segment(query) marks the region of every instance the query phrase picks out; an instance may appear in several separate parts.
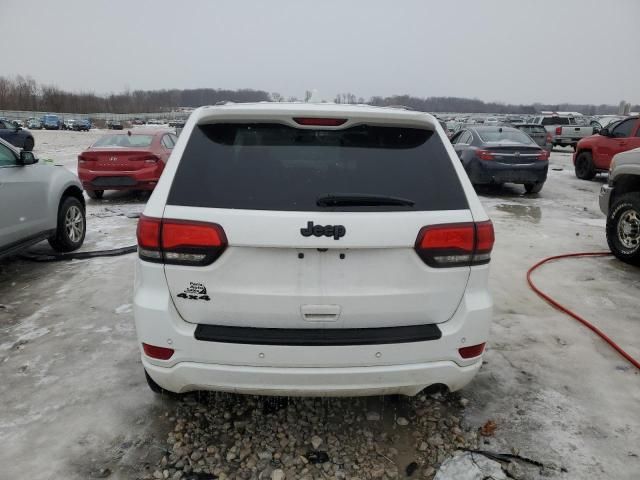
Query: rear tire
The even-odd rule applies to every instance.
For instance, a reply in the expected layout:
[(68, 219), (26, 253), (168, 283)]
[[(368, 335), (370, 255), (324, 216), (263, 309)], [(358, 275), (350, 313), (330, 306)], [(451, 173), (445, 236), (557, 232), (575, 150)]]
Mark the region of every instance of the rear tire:
[(86, 190), (87, 195), (92, 199), (97, 200), (102, 198), (104, 194), (104, 190)]
[(70, 252), (76, 250), (82, 246), (86, 232), (86, 218), (84, 205), (75, 197), (68, 196), (62, 198), (58, 211), (56, 233), (48, 240), (51, 247), (58, 252)]
[(34, 147), (34, 139), (31, 137), (29, 137), (25, 139), (23, 147), (23, 150), (28, 151), (32, 151)]
[(534, 183), (530, 183), (524, 184), (525, 190), (527, 194), (535, 194), (539, 193), (542, 189), (544, 184), (544, 182), (538, 182)]
[(578, 154), (575, 163), (575, 173), (577, 178), (585, 180), (591, 180), (595, 177), (596, 173), (592, 160), (592, 156), (591, 152), (585, 151)]
[(611, 251), (617, 258), (626, 263), (633, 265), (640, 266), (640, 193), (632, 193), (626, 194), (615, 200), (610, 209), (607, 218), (606, 231), (607, 241)]

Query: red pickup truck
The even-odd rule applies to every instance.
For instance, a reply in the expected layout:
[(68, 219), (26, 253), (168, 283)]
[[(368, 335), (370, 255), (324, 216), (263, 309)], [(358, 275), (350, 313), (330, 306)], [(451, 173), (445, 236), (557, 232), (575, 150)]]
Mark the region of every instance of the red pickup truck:
[(608, 171), (612, 158), (615, 154), (640, 147), (640, 117), (634, 116), (619, 121), (599, 131), (599, 134), (586, 137), (577, 143), (573, 159), (576, 176), (581, 179), (590, 180), (594, 178), (597, 173)]

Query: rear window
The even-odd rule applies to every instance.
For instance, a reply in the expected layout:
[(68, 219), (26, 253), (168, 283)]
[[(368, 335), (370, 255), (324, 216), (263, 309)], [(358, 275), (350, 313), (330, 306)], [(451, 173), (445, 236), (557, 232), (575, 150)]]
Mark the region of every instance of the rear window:
[(546, 131), (544, 127), (537, 125), (525, 125), (527, 126), (523, 126), (515, 127), (522, 131), (528, 134), (546, 134)]
[[(168, 200), (171, 205), (217, 208), (292, 211), (401, 211), (456, 210), (468, 208), (467, 201), (452, 163), (438, 135), (422, 129), (384, 127), (363, 125), (342, 130), (299, 129), (277, 124), (213, 124), (195, 127), (186, 147), (173, 181)], [(413, 201), (414, 205), (358, 206), (318, 206), (317, 198), (333, 194), (344, 195), (351, 194), (403, 198)]]
[(534, 143), (529, 136), (516, 129), (506, 128), (497, 128), (495, 129), (478, 129), (477, 132), (483, 142), (496, 142), (507, 141), (516, 142), (524, 144), (530, 144)]
[(93, 147), (123, 147), (127, 148), (148, 147), (151, 145), (153, 139), (153, 135), (126, 135), (123, 134), (119, 135), (108, 135), (101, 138), (93, 144)]
[(573, 124), (575, 123), (571, 121), (570, 117), (543, 117), (541, 124), (544, 125), (568, 125)]

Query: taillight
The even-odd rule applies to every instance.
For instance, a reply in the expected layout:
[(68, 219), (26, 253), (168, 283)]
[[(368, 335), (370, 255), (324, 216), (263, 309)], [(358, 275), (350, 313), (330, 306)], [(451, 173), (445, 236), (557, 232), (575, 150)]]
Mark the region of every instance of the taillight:
[(174, 349), (163, 347), (156, 346), (144, 343), (142, 343), (144, 353), (148, 356), (155, 359), (163, 360), (167, 360), (171, 358), (174, 352)]
[[(146, 156), (145, 156), (141, 159), (146, 163), (156, 163), (160, 161), (160, 159), (158, 156), (154, 155), (148, 155)], [(141, 160), (140, 158), (132, 157), (131, 160), (137, 160), (137, 161)]]
[(415, 246), (416, 251), (422, 260), (428, 265), (436, 268), (477, 265), (489, 263), (494, 241), (494, 232), (491, 220), (477, 223), (470, 222), (466, 223), (434, 225), (423, 227), (418, 234)]
[(476, 237), (474, 255), (472, 263), (474, 265), (484, 264), (489, 262), (491, 253), (495, 240), (494, 228), (492, 222), (489, 220), (487, 221), (475, 223)]
[(88, 162), (92, 160), (96, 160), (94, 158), (83, 156), (85, 155), (80, 154), (78, 157), (78, 163), (80, 163), (80, 164)]
[(562, 133), (562, 127), (558, 126), (557, 128), (556, 126), (555, 133), (557, 135), (561, 135)]
[(480, 356), (483, 352), (485, 347), (485, 342), (477, 345), (459, 348), (459, 352), (460, 356), (464, 359), (468, 359)]
[(297, 123), (301, 125), (310, 126), (338, 126), (343, 125), (348, 119), (330, 118), (302, 117), (298, 117), (293, 119)]
[(478, 159), (487, 161), (496, 159), (492, 152), (482, 149), (477, 149), (475, 153)]
[(226, 236), (221, 226), (217, 224), (191, 221), (166, 219), (159, 219), (141, 216), (138, 225), (137, 233), (139, 258), (148, 261), (172, 264), (200, 266), (212, 264), (223, 252), (227, 245)]
[(542, 150), (537, 159), (543, 161), (549, 160), (550, 156), (550, 152), (546, 150)]

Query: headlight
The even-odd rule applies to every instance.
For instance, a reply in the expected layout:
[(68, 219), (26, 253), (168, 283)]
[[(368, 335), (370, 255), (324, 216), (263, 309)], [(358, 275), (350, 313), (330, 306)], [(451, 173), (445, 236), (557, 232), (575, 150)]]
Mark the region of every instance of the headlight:
[(614, 157), (611, 162), (610, 165), (609, 172), (610, 174), (613, 170), (615, 166), (615, 157)]

